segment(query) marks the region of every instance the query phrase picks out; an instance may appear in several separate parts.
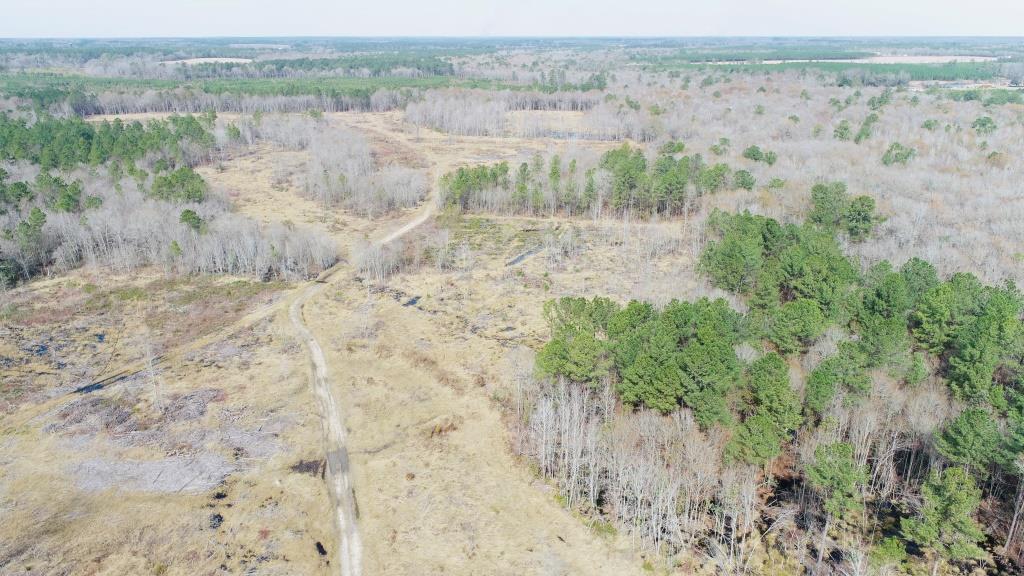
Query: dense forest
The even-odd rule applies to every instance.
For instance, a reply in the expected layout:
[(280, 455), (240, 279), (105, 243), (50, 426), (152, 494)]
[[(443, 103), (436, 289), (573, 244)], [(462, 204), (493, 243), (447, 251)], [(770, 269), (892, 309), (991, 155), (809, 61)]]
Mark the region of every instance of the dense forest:
[[(841, 182), (816, 185), (809, 220), (799, 226), (745, 213), (711, 215), (712, 239), (701, 254), (701, 269), (715, 285), (744, 298), (745, 312), (737, 312), (724, 300), (673, 301), (660, 308), (636, 300), (622, 306), (607, 298), (563, 298), (544, 305), (552, 337), (537, 356), (538, 369), (559, 379), (543, 388), (528, 424), (532, 452), (570, 502), (585, 502), (597, 514), (612, 514), (655, 542), (675, 547), (699, 542), (727, 572), (748, 562), (762, 536), (750, 521), (752, 502), (730, 501), (722, 490), (742, 489), (742, 483), (775, 493), (767, 505), (777, 512), (792, 507), (797, 527), (815, 533), (815, 564), (863, 552), (872, 567), (965, 565), (986, 555), (981, 546), (997, 545), (1010, 556), (1019, 556), (1024, 419), (1022, 295), (1014, 285), (988, 286), (967, 272), (941, 280), (931, 264), (915, 257), (896, 269), (884, 260), (861, 273), (835, 242), (837, 232), (856, 240), (867, 238), (876, 218), (870, 197), (849, 198)], [(646, 414), (645, 409), (673, 416), (680, 424), (644, 432), (644, 442), (670, 443), (681, 432), (689, 443), (698, 437), (711, 461), (679, 461), (673, 452), (620, 453), (620, 431)], [(607, 388), (639, 413), (608, 412), (600, 402)], [(949, 405), (936, 399), (936, 386), (943, 386), (964, 411), (942, 423)], [(740, 486), (708, 487), (706, 474), (738, 474)], [(635, 485), (628, 471), (654, 466), (653, 477)], [(984, 501), (987, 531), (975, 520)], [(813, 369), (797, 377), (810, 358)], [(678, 485), (704, 488), (676, 492)]]

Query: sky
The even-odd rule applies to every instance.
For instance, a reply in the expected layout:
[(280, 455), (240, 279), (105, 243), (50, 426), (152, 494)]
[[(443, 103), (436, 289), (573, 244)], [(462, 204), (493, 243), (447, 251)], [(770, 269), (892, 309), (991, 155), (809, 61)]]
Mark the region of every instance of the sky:
[(168, 37), (191, 36), (913, 36), (1016, 36), (1024, 34), (1024, 0), (457, 0), (0, 0), (0, 37)]

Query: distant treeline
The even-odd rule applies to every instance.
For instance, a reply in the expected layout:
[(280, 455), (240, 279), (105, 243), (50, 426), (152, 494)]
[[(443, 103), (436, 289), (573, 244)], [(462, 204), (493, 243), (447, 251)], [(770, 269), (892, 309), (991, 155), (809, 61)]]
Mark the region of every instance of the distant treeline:
[(821, 72), (835, 75), (840, 85), (852, 85), (860, 83), (867, 85), (882, 85), (885, 78), (897, 78), (903, 81), (953, 81), (986, 80), (998, 77), (1002, 71), (1002, 64), (995, 62), (952, 62), (936, 64), (894, 64), (837, 62), (818, 61), (814, 62), (784, 62), (775, 64), (757, 63), (742, 63), (714, 65), (687, 63), (673, 67), (679, 69), (696, 69), (726, 73), (760, 73), (790, 71), (798, 71)]
[(660, 66), (669, 66), (682, 63), (719, 62), (752, 62), (770, 60), (832, 60), (864, 58), (874, 56), (874, 52), (836, 48), (814, 47), (787, 47), (762, 50), (750, 49), (726, 50), (682, 50), (675, 54), (655, 56), (640, 53), (632, 54), (630, 59), (640, 62), (648, 62)]
[(454, 87), (521, 92), (528, 100), (531, 93), (549, 94), (579, 92), (603, 89), (606, 81), (602, 75), (594, 75), (581, 83), (510, 84), (486, 80), (460, 80), (450, 76), (399, 77), (395, 76), (299, 78), (225, 78), (191, 81), (75, 76), (48, 74), (0, 74), (0, 97), (15, 98), (29, 105), (48, 111), (81, 115), (156, 112), (196, 113), (208, 110), (223, 112), (302, 112), (313, 109), (331, 112), (352, 110), (377, 111), (393, 109), (419, 97), (424, 90)]
[(329, 74), (335, 75), (380, 77), (393, 75), (408, 76), (412, 71), (417, 76), (450, 76), (454, 74), (453, 64), (439, 57), (396, 53), (394, 54), (370, 54), (348, 55), (340, 57), (279, 59), (248, 62), (223, 62), (182, 65), (181, 70), (187, 78), (212, 78), (237, 75), (256, 77), (281, 77)]

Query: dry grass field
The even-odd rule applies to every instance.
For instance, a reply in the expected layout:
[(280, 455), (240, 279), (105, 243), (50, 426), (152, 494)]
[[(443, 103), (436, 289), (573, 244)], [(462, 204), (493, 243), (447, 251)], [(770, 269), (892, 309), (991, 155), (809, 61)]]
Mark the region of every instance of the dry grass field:
[[(227, 279), (167, 279), (158, 271), (139, 277), (113, 277), (86, 269), (58, 279), (37, 282), (4, 295), (3, 380), (19, 384), (5, 388), (0, 502), (6, 521), (0, 552), (9, 573), (51, 573), (72, 564), (80, 574), (328, 573), (336, 549), (325, 490), (316, 406), (308, 383), (306, 357), (285, 317), (283, 305), (296, 286)], [(495, 368), (516, 363), (510, 352), (539, 340), (542, 325), (536, 311), (550, 289), (545, 256), (538, 255), (511, 269), (506, 261), (571, 228), (565, 223), (470, 220), (457, 232), (479, 270), (457, 274), (424, 269), (392, 287), (369, 285), (347, 263), (304, 310), (309, 326), (326, 351), (336, 395), (345, 406), (367, 573), (622, 574), (638, 572), (641, 564), (627, 539), (605, 535), (572, 516), (514, 454), (503, 417), (509, 385)], [(415, 210), (376, 221), (330, 211), (300, 197), (295, 177), (305, 154), (257, 145), (200, 170), (214, 189), (227, 195), (235, 209), (258, 220), (300, 223), (323, 230), (348, 252), (356, 243), (383, 237), (413, 216)], [(433, 179), (456, 166), (518, 158), (559, 144), (555, 141), (452, 138), (432, 131), (413, 132), (395, 115), (338, 115), (328, 121), (365, 132), (379, 157), (429, 165)], [(595, 269), (565, 272), (583, 287), (610, 278)], [(405, 305), (414, 292), (421, 295), (420, 305)], [(489, 311), (502, 308), (507, 327)], [(648, 271), (630, 270), (641, 284)], [(522, 287), (531, 298), (515, 297)]]
[(244, 318), (248, 312), (274, 306), (290, 288), (285, 285), (261, 285), (242, 280), (190, 281), (97, 276), (84, 272), (10, 294), (5, 303), (5, 357), (16, 362), (3, 371), (5, 384), (19, 378), (24, 385), (4, 388), (5, 413), (0, 423), (4, 438), (0, 469), (0, 505), (4, 518), (0, 549), (5, 574), (196, 574), (239, 573), (254, 569), (264, 573), (332, 573), (318, 546), (334, 550), (334, 534), (329, 518), (319, 512), (328, 504), (320, 476), (324, 455), (319, 451), (318, 420), (308, 384), (305, 360), (286, 320), (275, 313), (258, 320)]

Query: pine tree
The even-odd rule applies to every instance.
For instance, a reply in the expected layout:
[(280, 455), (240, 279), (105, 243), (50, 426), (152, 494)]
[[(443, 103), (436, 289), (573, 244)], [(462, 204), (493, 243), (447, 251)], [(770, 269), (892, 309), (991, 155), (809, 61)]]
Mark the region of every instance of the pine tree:
[(675, 346), (670, 334), (663, 331), (656, 331), (653, 335), (648, 347), (638, 355), (633, 364), (622, 373), (622, 380), (619, 384), (618, 391), (624, 402), (631, 404), (641, 404), (664, 413), (671, 412), (677, 408), (686, 388), (684, 381), (685, 376), (675, 360)]
[(939, 434), (936, 440), (936, 445), (940, 453), (953, 463), (962, 466), (968, 471), (985, 477), (990, 466), (999, 459), (1002, 439), (998, 424), (987, 411), (980, 408), (967, 408)]
[(974, 481), (964, 468), (954, 467), (941, 472), (933, 471), (922, 488), (923, 504), (917, 517), (903, 520), (901, 526), (903, 537), (928, 551), (933, 557), (933, 574), (937, 572), (941, 560), (961, 560), (984, 557), (984, 552), (977, 544), (986, 538), (983, 531), (973, 517), (981, 498), (981, 490), (975, 486)]
[(840, 518), (849, 512), (859, 510), (862, 504), (858, 497), (858, 487), (867, 480), (867, 471), (855, 464), (853, 457), (853, 446), (845, 441), (832, 444), (820, 446), (815, 450), (815, 461), (807, 470), (807, 477), (811, 484), (822, 493), (825, 499), (825, 510), (831, 516)]

